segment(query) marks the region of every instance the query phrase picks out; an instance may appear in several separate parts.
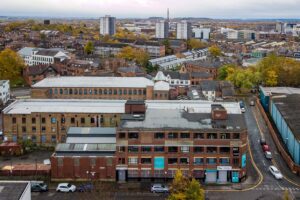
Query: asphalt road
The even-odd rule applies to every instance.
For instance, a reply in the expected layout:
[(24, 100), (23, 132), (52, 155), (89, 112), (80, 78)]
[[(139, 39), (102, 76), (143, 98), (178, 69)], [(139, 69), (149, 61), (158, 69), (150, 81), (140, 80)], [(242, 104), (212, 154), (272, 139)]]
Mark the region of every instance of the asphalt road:
[[(256, 106), (249, 106), (249, 100), (245, 100), (246, 107), (245, 118), (248, 129), (248, 135), (252, 154), (254, 161), (260, 172), (262, 177), (263, 177), (256, 187), (248, 191), (228, 192), (208, 192), (207, 195), (210, 200), (229, 200), (227, 199), (236, 200), (241, 200), (239, 199), (248, 200), (282, 200), (284, 191), (288, 189), (291, 199), (300, 199), (300, 187), (297, 185), (286, 180), (287, 179), (277, 180), (275, 179), (268, 170), (268, 166), (273, 165), (273, 163), (265, 158), (260, 144), (259, 139), (262, 134), (265, 136), (267, 144), (270, 146), (275, 161), (275, 163), (277, 159), (282, 159), (276, 151), (276, 147), (272, 139), (269, 134), (266, 126), (261, 115)], [(283, 175), (287, 177), (287, 173), (285, 173), (288, 169), (279, 168)], [(300, 183), (300, 178), (294, 175), (294, 179), (298, 180)]]

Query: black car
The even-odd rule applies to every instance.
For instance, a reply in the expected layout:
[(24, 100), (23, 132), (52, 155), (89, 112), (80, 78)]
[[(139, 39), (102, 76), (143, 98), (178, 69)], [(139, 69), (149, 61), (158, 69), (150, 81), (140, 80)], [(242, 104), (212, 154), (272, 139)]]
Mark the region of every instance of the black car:
[(48, 186), (46, 184), (42, 183), (31, 183), (31, 191), (34, 192), (44, 192), (48, 191)]

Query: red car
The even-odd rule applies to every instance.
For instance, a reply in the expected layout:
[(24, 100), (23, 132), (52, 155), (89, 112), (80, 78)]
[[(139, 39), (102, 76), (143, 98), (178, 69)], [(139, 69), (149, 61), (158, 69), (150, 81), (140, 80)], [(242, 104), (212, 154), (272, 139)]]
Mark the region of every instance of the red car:
[(263, 147), (262, 148), (264, 152), (269, 151), (270, 151), (270, 149), (268, 145), (266, 144), (261, 146)]

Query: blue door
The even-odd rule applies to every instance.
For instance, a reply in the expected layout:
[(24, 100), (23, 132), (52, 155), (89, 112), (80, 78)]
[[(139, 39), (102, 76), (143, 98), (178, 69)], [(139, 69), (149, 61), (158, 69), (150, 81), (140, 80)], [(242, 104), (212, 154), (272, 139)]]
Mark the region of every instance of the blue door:
[(239, 172), (235, 171), (232, 171), (232, 182), (234, 183), (238, 183), (239, 181)]

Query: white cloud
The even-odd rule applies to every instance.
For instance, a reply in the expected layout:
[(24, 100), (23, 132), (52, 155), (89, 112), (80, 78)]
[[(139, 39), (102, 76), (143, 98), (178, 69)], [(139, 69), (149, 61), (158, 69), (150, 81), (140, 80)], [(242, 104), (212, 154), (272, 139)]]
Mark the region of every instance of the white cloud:
[(166, 10), (169, 6), (171, 17), (181, 17), (185, 16), (200, 17), (223, 18), (300, 18), (300, 0), (223, 0), (138, 0), (57, 0), (1, 0), (0, 11), (1, 15), (36, 16), (47, 16), (98, 17), (106, 14), (110, 14), (119, 17), (138, 17), (161, 16), (166, 16)]

